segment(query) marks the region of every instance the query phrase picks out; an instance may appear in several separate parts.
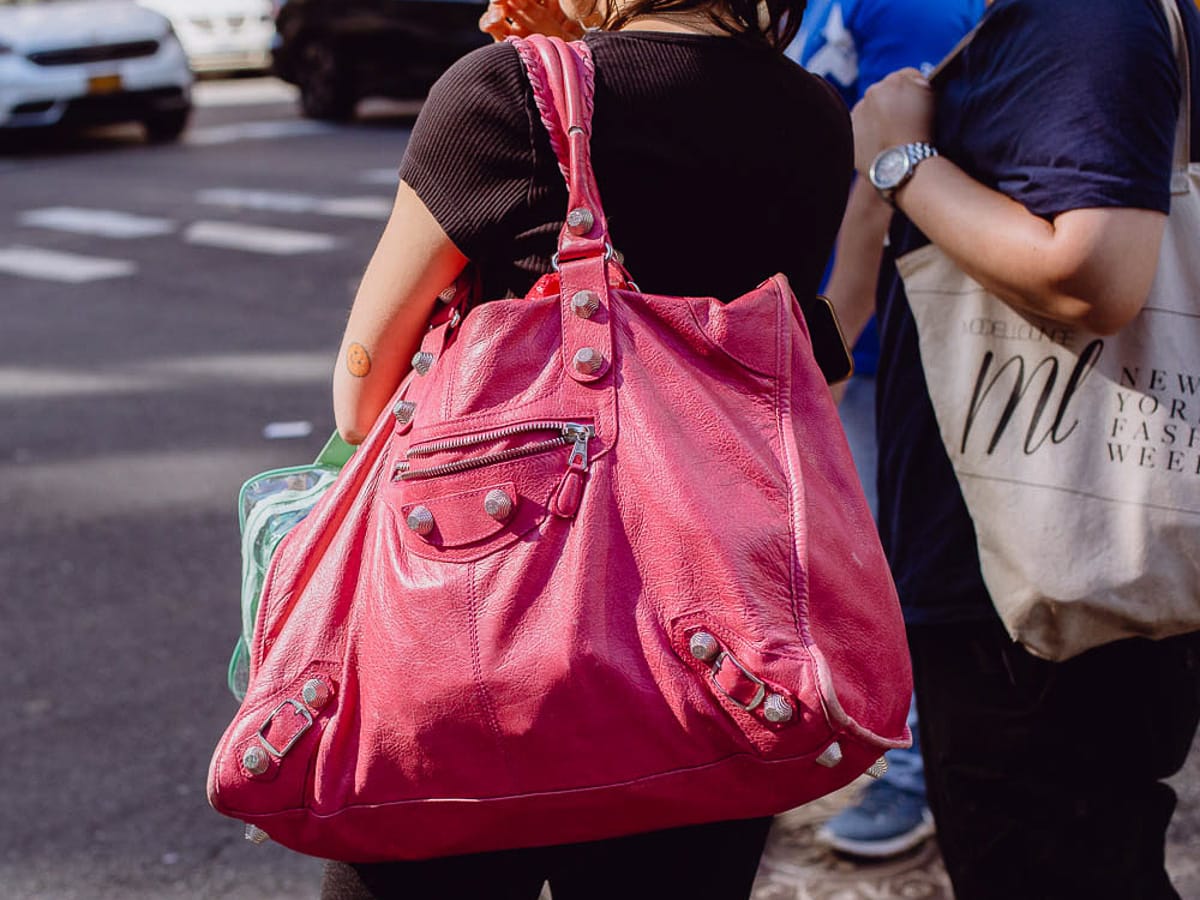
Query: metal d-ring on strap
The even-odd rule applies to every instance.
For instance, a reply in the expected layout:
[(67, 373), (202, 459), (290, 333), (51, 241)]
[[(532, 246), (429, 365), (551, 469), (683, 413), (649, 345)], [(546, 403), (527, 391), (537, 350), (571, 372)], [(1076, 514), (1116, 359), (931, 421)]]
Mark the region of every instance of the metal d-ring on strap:
[[(606, 240), (605, 244), (604, 259), (606, 262), (611, 260), (614, 255), (614, 250), (612, 244)], [(552, 256), (551, 260), (553, 271), (560, 271), (559, 260), (559, 253), (557, 250)]]

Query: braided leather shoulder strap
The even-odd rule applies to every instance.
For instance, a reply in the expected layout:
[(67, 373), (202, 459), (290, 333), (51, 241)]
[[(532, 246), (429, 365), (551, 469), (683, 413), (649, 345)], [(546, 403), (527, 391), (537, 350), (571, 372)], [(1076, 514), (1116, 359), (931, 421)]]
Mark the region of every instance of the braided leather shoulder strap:
[(612, 252), (606, 223), (590, 157), (590, 143), (594, 102), (595, 66), (590, 50), (582, 40), (568, 44), (559, 39), (534, 35), (527, 38), (508, 38), (517, 50), (530, 80), (536, 105), (567, 184), (570, 197), (566, 220), (559, 239), (558, 260), (578, 259)]

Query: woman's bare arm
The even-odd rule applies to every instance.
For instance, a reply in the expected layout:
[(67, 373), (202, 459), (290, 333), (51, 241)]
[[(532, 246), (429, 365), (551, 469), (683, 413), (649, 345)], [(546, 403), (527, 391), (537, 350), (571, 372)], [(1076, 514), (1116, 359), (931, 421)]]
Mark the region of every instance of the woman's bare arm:
[(390, 218), (364, 275), (351, 310), (333, 380), (334, 417), (341, 437), (353, 445), (361, 442), (397, 388), (409, 368), (440, 292), (452, 283), (468, 262), (414, 191), (402, 181)]

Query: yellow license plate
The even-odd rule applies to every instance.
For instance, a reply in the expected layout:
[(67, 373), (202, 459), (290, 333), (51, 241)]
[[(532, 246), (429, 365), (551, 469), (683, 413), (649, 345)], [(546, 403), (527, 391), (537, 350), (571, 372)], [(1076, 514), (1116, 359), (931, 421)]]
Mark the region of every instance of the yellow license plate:
[(108, 94), (119, 92), (122, 88), (122, 77), (118, 74), (92, 76), (88, 80), (88, 89), (90, 94)]

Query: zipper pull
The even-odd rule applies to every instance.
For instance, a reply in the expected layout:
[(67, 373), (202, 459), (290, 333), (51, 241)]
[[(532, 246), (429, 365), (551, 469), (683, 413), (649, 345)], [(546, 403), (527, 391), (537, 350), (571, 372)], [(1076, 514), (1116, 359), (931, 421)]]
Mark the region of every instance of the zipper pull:
[(590, 426), (568, 425), (563, 428), (563, 436), (575, 439), (568, 461), (568, 468), (555, 494), (550, 506), (552, 513), (558, 518), (573, 519), (580, 506), (585, 479), (589, 464), (588, 453), (588, 442), (594, 435), (594, 430)]

